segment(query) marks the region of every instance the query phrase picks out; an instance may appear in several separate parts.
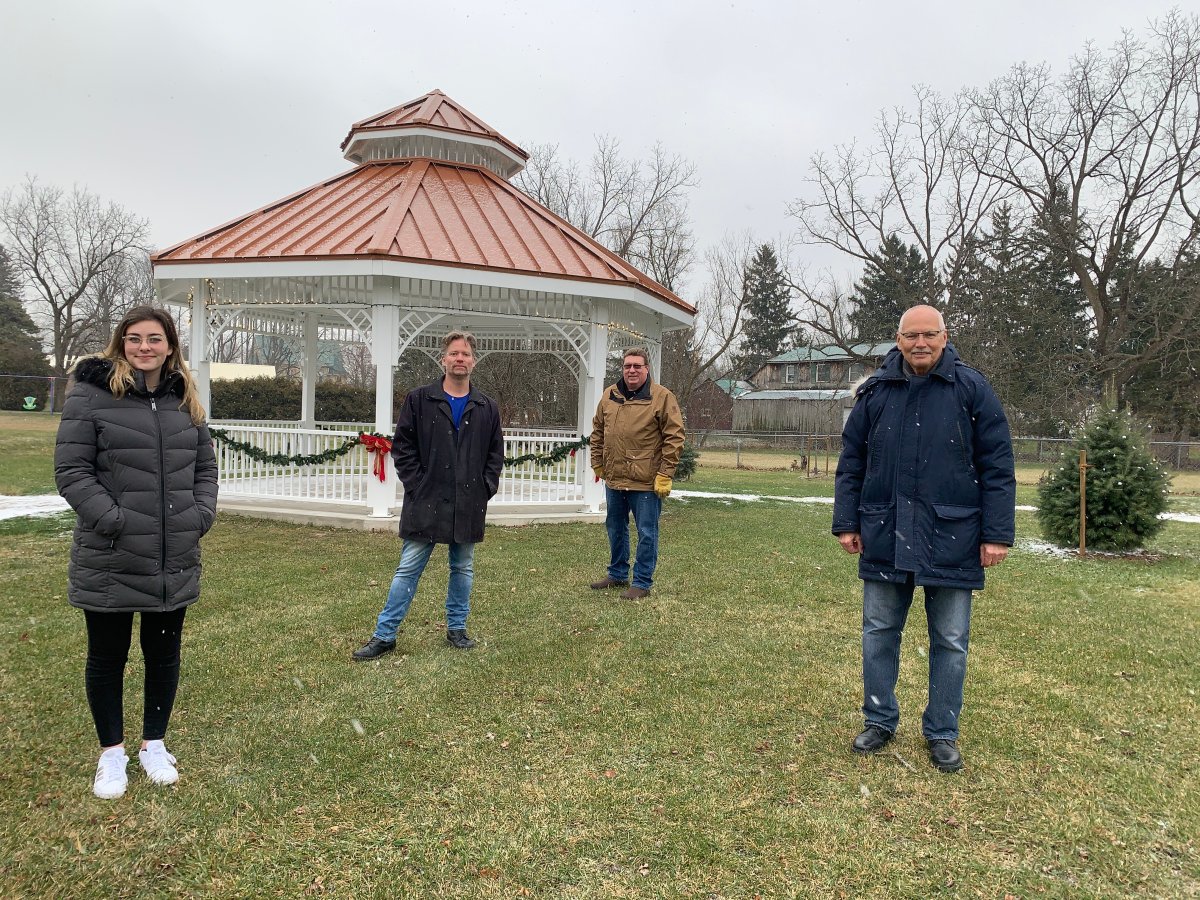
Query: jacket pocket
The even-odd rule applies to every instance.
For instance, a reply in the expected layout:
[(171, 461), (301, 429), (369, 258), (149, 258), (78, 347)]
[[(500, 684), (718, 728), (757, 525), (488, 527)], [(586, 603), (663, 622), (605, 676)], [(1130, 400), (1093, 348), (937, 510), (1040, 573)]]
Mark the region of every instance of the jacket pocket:
[(633, 451), (627, 456), (628, 476), (629, 480), (634, 483), (645, 484), (653, 483), (656, 472), (656, 459), (653, 451)]
[(862, 554), (862, 562), (894, 565), (895, 523), (895, 513), (894, 504), (890, 502), (878, 504), (865, 504), (859, 507), (860, 535), (863, 547)]
[(979, 507), (942, 504), (933, 504), (934, 526), (931, 541), (931, 562), (935, 568), (978, 568), (981, 525), (981, 511)]

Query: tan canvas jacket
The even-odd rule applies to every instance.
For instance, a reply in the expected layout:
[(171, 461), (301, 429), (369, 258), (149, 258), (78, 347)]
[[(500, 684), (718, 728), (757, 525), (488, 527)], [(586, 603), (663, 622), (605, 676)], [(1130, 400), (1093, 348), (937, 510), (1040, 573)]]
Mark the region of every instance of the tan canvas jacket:
[(633, 397), (626, 399), (614, 383), (605, 389), (594, 417), (590, 443), (592, 466), (603, 465), (605, 482), (614, 489), (647, 491), (653, 490), (656, 473), (672, 478), (678, 464), (685, 438), (683, 419), (677, 400), (671, 391), (649, 380)]

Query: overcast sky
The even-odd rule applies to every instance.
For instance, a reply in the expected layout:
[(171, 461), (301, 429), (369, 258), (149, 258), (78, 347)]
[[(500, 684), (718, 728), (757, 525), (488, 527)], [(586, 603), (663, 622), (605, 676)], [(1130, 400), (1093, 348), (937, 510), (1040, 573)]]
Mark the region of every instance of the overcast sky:
[(150, 0), (10, 0), (1, 9), (0, 191), (19, 183), (27, 173), (64, 188), (77, 183), (149, 220), (155, 246), (164, 248), (348, 168), (338, 148), (351, 123), (439, 88), (517, 144), (557, 143), (565, 156), (586, 159), (598, 133), (617, 138), (628, 155), (642, 156), (656, 142), (696, 163), (700, 182), (689, 202), (700, 248), (747, 228), (760, 240), (786, 239), (794, 230), (785, 205), (802, 193), (811, 154), (868, 134), (880, 109), (909, 103), (916, 82), (949, 93), (996, 78), (1017, 62), (1048, 62), (1058, 72), (1089, 39), (1103, 48), (1178, 4), (1162, 0), (1009, 0), (1005, 3), (923, 2), (627, 2), (400, 2), (245, 0), (179, 4)]

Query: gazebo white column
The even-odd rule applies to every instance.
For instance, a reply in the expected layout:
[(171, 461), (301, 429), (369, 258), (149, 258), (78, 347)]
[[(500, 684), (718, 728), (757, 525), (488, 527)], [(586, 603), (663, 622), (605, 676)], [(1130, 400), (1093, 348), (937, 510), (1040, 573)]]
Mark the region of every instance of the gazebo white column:
[(198, 279), (192, 288), (191, 307), (190, 368), (194, 378), (200, 402), (206, 412), (211, 418), (211, 364), (209, 358), (208, 323), (205, 301), (207, 289), (204, 279)]
[(662, 334), (661, 329), (656, 337), (656, 341), (647, 341), (647, 350), (650, 357), (648, 361), (652, 380), (657, 383), (661, 383), (662, 353)]
[[(376, 370), (375, 432), (390, 435), (394, 433), (393, 409), (394, 367), (399, 356), (399, 309), (396, 299), (377, 297), (372, 309), (372, 330), (371, 351)], [(367, 498), (371, 518), (385, 518), (391, 516), (390, 507), (394, 504), (396, 495), (396, 475), (390, 454), (386, 460), (386, 481), (382, 482), (372, 474), (368, 476)]]
[[(608, 345), (608, 308), (598, 304), (593, 306), (593, 320), (590, 327), (585, 367), (579, 382), (578, 409), (578, 428), (581, 435), (587, 436), (591, 433), (593, 416), (600, 401), (604, 385)], [(595, 482), (589, 469), (584, 469), (583, 499), (589, 512), (598, 512), (605, 498), (604, 484)], [(585, 460), (590, 467), (592, 460), (590, 447)]]
[(318, 375), (318, 327), (317, 314), (311, 311), (303, 313), (302, 392), (301, 426), (312, 430), (315, 426), (315, 391)]

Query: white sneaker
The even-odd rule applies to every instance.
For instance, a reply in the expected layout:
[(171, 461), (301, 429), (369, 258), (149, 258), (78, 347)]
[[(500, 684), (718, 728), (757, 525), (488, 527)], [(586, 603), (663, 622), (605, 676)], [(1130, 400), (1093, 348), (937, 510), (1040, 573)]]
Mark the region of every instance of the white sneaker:
[(123, 796), (126, 790), (128, 780), (126, 769), (128, 758), (123, 747), (117, 746), (104, 751), (99, 758), (93, 788), (95, 796), (102, 799), (115, 799)]
[(153, 740), (148, 742), (146, 748), (139, 751), (139, 760), (142, 768), (146, 773), (151, 782), (162, 785), (174, 784), (178, 779), (178, 773), (175, 767), (176, 758), (167, 751), (162, 740)]

